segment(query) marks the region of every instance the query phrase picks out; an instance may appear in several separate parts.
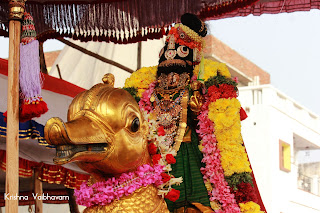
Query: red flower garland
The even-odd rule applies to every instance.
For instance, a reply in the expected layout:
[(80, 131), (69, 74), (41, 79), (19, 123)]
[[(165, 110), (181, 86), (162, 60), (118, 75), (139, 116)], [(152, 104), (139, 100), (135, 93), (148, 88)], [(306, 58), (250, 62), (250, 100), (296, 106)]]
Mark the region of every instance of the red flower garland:
[(214, 86), (214, 85), (209, 87), (208, 90), (209, 100), (210, 102), (214, 102), (218, 99), (223, 98), (235, 98), (237, 97), (237, 93), (233, 85), (225, 84), (220, 84), (219, 87)]
[(169, 175), (166, 173), (161, 173), (162, 181), (163, 183), (167, 183), (171, 178), (170, 175)]
[(168, 164), (175, 164), (176, 162), (176, 160), (172, 154), (167, 154), (166, 156), (166, 160)]
[(155, 166), (156, 163), (157, 165), (160, 159), (161, 159), (161, 155), (160, 154), (156, 154), (152, 156), (152, 161)]
[(180, 191), (172, 188), (170, 192), (165, 196), (165, 198), (170, 200), (170, 201), (174, 202), (179, 199), (180, 195)]
[(237, 190), (233, 190), (233, 188), (232, 187), (231, 191), (235, 196), (235, 200), (236, 198), (237, 203), (245, 203), (249, 201), (254, 201), (252, 202), (258, 203), (258, 200), (255, 193), (255, 189), (253, 187), (250, 183), (246, 183), (242, 182), (237, 186)]
[(157, 152), (157, 148), (155, 144), (154, 143), (150, 143), (148, 146), (148, 151), (150, 155), (155, 155)]

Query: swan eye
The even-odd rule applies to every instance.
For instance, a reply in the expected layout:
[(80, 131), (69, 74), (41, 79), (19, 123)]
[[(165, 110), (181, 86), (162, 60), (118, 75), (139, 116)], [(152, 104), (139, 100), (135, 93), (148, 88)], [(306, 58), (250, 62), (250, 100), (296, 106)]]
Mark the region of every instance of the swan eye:
[(138, 131), (140, 126), (140, 122), (138, 117), (137, 117), (132, 121), (131, 128), (132, 133), (133, 132), (137, 132)]

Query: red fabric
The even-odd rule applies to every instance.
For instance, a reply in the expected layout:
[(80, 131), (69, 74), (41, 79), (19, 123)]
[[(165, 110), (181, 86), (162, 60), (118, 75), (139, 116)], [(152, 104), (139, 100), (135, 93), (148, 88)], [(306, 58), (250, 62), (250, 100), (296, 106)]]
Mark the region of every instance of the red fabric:
[[(251, 175), (253, 183), (256, 196), (257, 201), (258, 199), (257, 203), (260, 207), (261, 211), (264, 211), (266, 213), (268, 212), (266, 210), (260, 194), (259, 189), (256, 182), (253, 170), (251, 166), (251, 163), (248, 155), (248, 159), (250, 166), (251, 171), (252, 169)], [(245, 143), (244, 146), (246, 153), (248, 153), (245, 147)]]
[(62, 184), (68, 188), (79, 188), (79, 187), (83, 182), (88, 180), (89, 179), (89, 175), (81, 174), (65, 168), (61, 166), (57, 165), (53, 165), (43, 164), (41, 166), (41, 170), (39, 174), (39, 178), (40, 180), (45, 182), (58, 184)]
[(320, 0), (298, 0), (284, 1), (280, 0), (272, 1), (259, 1), (254, 4), (255, 0), (250, 0), (252, 4), (248, 6), (249, 1), (246, 2), (246, 5), (243, 7), (238, 6), (237, 4), (241, 4), (241, 1), (230, 3), (235, 5), (223, 8), (217, 8), (207, 7), (202, 10), (199, 16), (206, 19), (206, 20), (210, 20), (226, 18), (240, 16), (247, 16), (251, 14), (258, 16), (264, 14), (275, 14), (288, 12), (304, 11), (308, 11), (312, 9), (320, 9)]
[[(85, 90), (85, 89), (82, 88), (63, 80), (50, 76), (46, 74), (43, 74), (43, 89), (47, 90), (60, 94), (72, 97), (74, 97), (79, 93)], [(0, 74), (2, 74), (8, 76), (8, 60), (6, 59), (1, 59), (0, 57)]]
[[(31, 177), (33, 174), (33, 168), (39, 168), (40, 170), (39, 175), (39, 179), (44, 182), (59, 184), (62, 184), (68, 188), (77, 188), (85, 181), (89, 180), (89, 175), (83, 174), (78, 173), (58, 165), (52, 165), (41, 163), (30, 161), (25, 159), (19, 158), (19, 177)], [(0, 169), (6, 170), (6, 150), (0, 150)]]
[(244, 109), (241, 107), (240, 112), (240, 119), (241, 121), (246, 119), (248, 117)]

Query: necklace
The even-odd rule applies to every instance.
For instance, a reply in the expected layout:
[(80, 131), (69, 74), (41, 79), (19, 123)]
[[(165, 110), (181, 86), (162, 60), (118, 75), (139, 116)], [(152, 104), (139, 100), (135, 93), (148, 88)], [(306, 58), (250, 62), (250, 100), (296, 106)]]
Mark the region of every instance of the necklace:
[[(181, 119), (183, 114), (186, 114), (187, 106), (188, 94), (186, 89), (174, 92), (176, 93), (180, 92), (178, 97), (174, 99), (174, 95), (170, 95), (171, 90), (167, 93), (163, 90), (158, 94), (156, 89), (152, 95), (154, 101), (154, 111), (157, 117), (158, 126), (163, 126), (165, 133), (165, 145), (171, 146), (175, 143), (175, 147), (179, 148), (181, 143), (180, 140), (180, 137), (182, 142), (182, 140), (185, 130), (186, 124), (186, 119)], [(162, 97), (161, 101), (158, 97), (158, 95)], [(182, 133), (182, 138), (181, 136)]]

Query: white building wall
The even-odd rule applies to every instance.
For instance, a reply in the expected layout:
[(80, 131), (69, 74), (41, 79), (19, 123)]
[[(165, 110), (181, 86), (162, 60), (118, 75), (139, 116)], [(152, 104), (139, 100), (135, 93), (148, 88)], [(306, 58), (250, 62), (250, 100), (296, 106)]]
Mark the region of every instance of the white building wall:
[[(262, 86), (256, 86), (239, 88), (240, 92), (239, 99), (243, 107), (248, 113), (248, 118), (242, 122), (242, 132), (244, 141), (252, 166), (260, 192), (266, 208), (269, 213), (307, 213), (320, 212), (320, 197), (297, 188), (297, 180), (298, 168), (294, 164), (294, 139), (293, 141), (294, 134), (300, 136), (316, 146), (320, 147), (320, 137), (319, 118), (314, 114), (270, 85), (264, 85)], [(279, 139), (291, 145), (291, 172), (286, 172), (280, 170), (279, 163)]]

